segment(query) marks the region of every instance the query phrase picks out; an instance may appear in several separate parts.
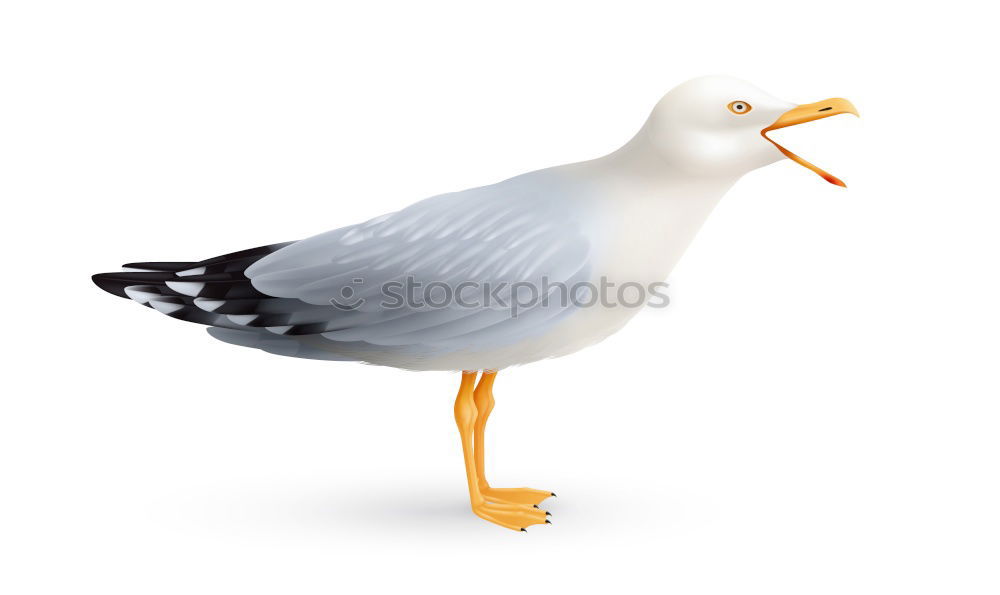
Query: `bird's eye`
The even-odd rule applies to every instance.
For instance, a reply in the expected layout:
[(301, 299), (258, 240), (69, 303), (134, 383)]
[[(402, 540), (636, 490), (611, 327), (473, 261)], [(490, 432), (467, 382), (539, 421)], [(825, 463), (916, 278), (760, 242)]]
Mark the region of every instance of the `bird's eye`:
[(753, 108), (746, 101), (734, 101), (728, 104), (728, 109), (735, 114), (741, 115), (749, 112)]

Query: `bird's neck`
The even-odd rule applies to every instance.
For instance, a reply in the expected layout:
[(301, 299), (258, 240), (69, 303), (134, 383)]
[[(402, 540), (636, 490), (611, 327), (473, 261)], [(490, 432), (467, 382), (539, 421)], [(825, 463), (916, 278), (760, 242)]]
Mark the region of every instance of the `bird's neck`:
[(673, 163), (657, 150), (644, 128), (621, 148), (600, 158), (563, 167), (566, 173), (580, 180), (586, 180), (588, 186), (610, 200), (630, 202), (637, 209), (647, 206), (651, 217), (657, 220), (658, 211), (671, 218), (681, 217), (699, 219), (705, 218), (722, 196), (738, 181), (742, 174), (712, 173), (698, 172)]
[(714, 171), (710, 173), (694, 171), (690, 166), (673, 162), (658, 149), (646, 125), (637, 132), (635, 136), (619, 149), (595, 161), (602, 170), (615, 177), (624, 176), (631, 178), (637, 183), (642, 183), (654, 187), (661, 186), (666, 192), (680, 187), (691, 188), (702, 188), (707, 193), (716, 193), (721, 197), (744, 173)]
[(662, 281), (672, 269), (718, 202), (740, 176), (699, 176), (672, 166), (658, 153), (640, 133), (625, 146), (611, 154), (596, 160), (579, 164), (575, 177), (585, 181), (591, 197), (597, 227), (608, 240), (605, 268), (634, 281)]

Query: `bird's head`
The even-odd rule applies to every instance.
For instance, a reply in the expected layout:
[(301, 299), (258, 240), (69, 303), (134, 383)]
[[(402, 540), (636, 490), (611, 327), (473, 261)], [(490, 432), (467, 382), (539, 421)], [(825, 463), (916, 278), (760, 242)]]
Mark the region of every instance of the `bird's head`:
[(815, 172), (829, 182), (841, 186), (846, 186), (842, 181), (794, 154), (767, 137), (769, 131), (845, 113), (859, 114), (847, 99), (834, 98), (799, 106), (780, 100), (744, 81), (727, 76), (709, 76), (691, 80), (678, 86), (666, 94), (655, 107), (643, 131), (655, 150), (673, 166), (697, 175), (716, 176), (738, 176), (786, 157)]

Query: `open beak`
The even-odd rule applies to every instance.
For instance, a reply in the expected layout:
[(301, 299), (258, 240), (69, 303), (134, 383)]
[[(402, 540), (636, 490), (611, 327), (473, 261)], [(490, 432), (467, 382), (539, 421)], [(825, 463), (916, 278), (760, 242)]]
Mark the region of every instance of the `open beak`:
[(767, 133), (771, 131), (820, 119), (840, 114), (849, 113), (859, 117), (858, 112), (850, 101), (840, 98), (833, 98), (822, 101), (798, 106), (784, 113), (773, 123), (761, 131), (762, 136), (770, 142), (788, 158), (813, 171), (829, 182), (842, 187), (847, 187), (844, 182), (786, 149), (772, 139), (768, 138)]

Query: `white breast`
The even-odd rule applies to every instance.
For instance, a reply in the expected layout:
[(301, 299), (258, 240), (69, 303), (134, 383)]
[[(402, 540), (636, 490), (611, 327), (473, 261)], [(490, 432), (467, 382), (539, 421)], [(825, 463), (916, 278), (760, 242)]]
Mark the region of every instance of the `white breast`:
[[(591, 244), (592, 254), (591, 284), (600, 289), (602, 281), (620, 287), (625, 283), (637, 283), (644, 287), (665, 280), (717, 203), (735, 180), (692, 181), (669, 175), (646, 177), (617, 175), (616, 169), (598, 161), (566, 166), (562, 173), (573, 180), (571, 186), (578, 189), (573, 207)], [(426, 369), (497, 369), (569, 354), (601, 341), (622, 328), (641, 308), (618, 304), (616, 295), (587, 307), (582, 307), (543, 335), (500, 348), (473, 353), (454, 353), (426, 360)]]

